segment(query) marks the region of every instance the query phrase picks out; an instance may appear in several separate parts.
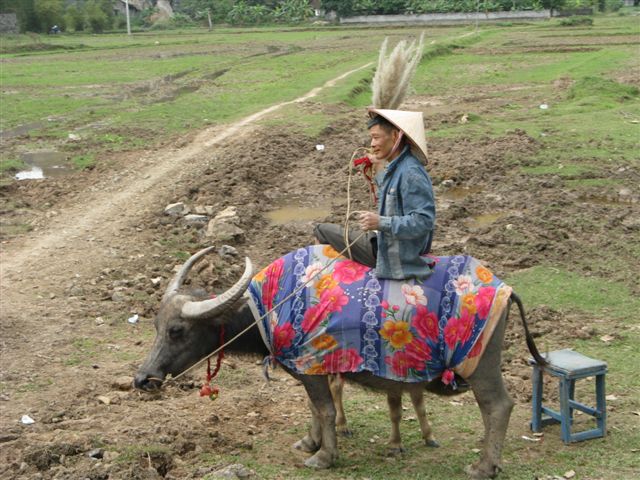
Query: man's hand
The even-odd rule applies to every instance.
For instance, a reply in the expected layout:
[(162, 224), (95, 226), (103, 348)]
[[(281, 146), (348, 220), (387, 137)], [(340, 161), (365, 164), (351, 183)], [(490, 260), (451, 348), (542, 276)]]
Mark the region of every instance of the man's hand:
[(378, 173), (384, 168), (385, 164), (384, 159), (382, 159), (378, 157), (373, 153), (368, 153), (367, 156), (371, 162), (373, 167), (373, 170), (376, 175)]
[(363, 231), (376, 230), (379, 228), (379, 215), (375, 213), (371, 212), (361, 212), (359, 218), (359, 226)]

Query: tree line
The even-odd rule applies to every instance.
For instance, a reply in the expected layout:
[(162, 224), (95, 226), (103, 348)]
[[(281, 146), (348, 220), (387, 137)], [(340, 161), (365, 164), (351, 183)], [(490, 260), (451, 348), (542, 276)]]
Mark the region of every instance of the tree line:
[(50, 32), (53, 26), (58, 26), (61, 30), (84, 31), (99, 33), (118, 26), (112, 0), (79, 0), (75, 1), (55, 0), (0, 0), (0, 13), (16, 13), (21, 32)]
[(623, 0), (323, 0), (322, 5), (326, 11), (333, 10), (340, 16), (391, 14), (422, 14), (426, 13), (481, 12), (508, 11), (516, 10), (569, 9), (591, 8), (601, 11), (614, 11), (620, 9), (624, 4)]
[[(174, 17), (161, 22), (153, 22), (155, 9), (151, 8), (131, 16), (133, 28), (173, 28), (195, 26), (204, 23), (210, 18), (216, 23), (227, 23), (233, 25), (250, 25), (274, 23), (294, 24), (307, 21), (315, 15), (310, 0), (173, 0)], [(343, 17), (357, 15), (442, 13), (455, 12), (480, 12), (574, 8), (590, 7), (602, 11), (619, 9), (623, 4), (623, 0), (320, 0), (319, 7), (327, 12), (332, 11)], [(63, 31), (81, 31), (97, 33), (125, 28), (125, 15), (116, 14), (115, 5), (122, 5), (121, 0), (0, 0), (0, 13), (12, 12), (17, 14), (21, 32), (49, 32), (55, 24)]]

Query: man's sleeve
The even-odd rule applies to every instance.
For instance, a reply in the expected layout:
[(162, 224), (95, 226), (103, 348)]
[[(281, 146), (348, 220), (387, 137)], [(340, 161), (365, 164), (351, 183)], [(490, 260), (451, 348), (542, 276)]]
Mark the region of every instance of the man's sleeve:
[(405, 214), (394, 216), (380, 216), (379, 230), (399, 239), (410, 239), (424, 237), (434, 229), (435, 217), (435, 203), (431, 181), (427, 175), (417, 172), (410, 172), (402, 181), (400, 187), (400, 198), (402, 210)]

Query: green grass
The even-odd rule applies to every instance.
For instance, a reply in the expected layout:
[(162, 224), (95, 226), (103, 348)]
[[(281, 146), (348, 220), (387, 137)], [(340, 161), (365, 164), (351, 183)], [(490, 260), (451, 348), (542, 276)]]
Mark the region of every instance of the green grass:
[[(558, 175), (562, 177), (573, 177), (592, 170), (590, 167), (582, 165), (570, 165), (559, 164), (555, 165), (545, 165), (529, 167), (523, 167), (521, 170), (525, 173), (533, 175)], [(557, 160), (557, 158), (553, 157), (553, 161)]]
[(26, 167), (25, 163), (22, 160), (14, 158), (0, 158), (0, 174), (12, 174)]
[(101, 344), (100, 342), (92, 338), (85, 337), (73, 340), (72, 345), (74, 350), (64, 361), (65, 366), (75, 366), (84, 364), (89, 361), (95, 356)]
[(570, 17), (566, 19), (559, 20), (559, 25), (564, 27), (589, 26), (589, 27), (593, 25), (593, 19), (589, 17), (581, 17), (573, 16), (575, 17)]
[(96, 162), (95, 156), (90, 154), (80, 155), (72, 157), (71, 161), (75, 168), (82, 170), (83, 169), (89, 169), (94, 167)]
[(319, 110), (304, 109), (297, 105), (289, 105), (284, 107), (277, 112), (258, 122), (262, 125), (279, 129), (283, 128), (293, 133), (299, 133), (311, 137), (318, 137), (322, 131), (330, 121), (331, 117)]
[(640, 308), (640, 300), (635, 296), (623, 285), (608, 282), (600, 278), (586, 277), (575, 273), (549, 266), (541, 265), (517, 272), (508, 277), (508, 282), (529, 304), (534, 305), (544, 304), (556, 309), (587, 313), (593, 315), (610, 315), (631, 321), (635, 314)]
[(330, 104), (337, 103), (343, 103), (355, 108), (370, 106), (371, 100), (371, 80), (375, 70), (374, 65), (353, 74), (345, 81), (340, 82), (335, 86), (324, 91), (317, 97), (319, 101)]
[(24, 234), (29, 232), (33, 230), (33, 226), (28, 224), (22, 223), (10, 223), (6, 224), (0, 224), (0, 236), (16, 236)]
[(581, 106), (595, 106), (600, 109), (608, 106), (612, 108), (617, 107), (620, 103), (632, 100), (637, 98), (639, 94), (638, 88), (634, 86), (621, 84), (612, 80), (600, 77), (586, 76), (579, 79), (569, 90), (568, 99), (572, 100)]
[[(356, 387), (347, 386), (345, 408), (354, 437), (338, 439), (340, 456), (333, 468), (320, 472), (300, 467), (307, 455), (299, 453), (278, 456), (282, 461), (264, 461), (265, 455), (273, 456), (273, 452), (288, 452), (290, 445), (306, 433), (306, 425), (293, 426), (275, 437), (254, 440), (252, 450), (236, 449), (233, 455), (215, 452), (202, 453), (198, 460), (206, 465), (240, 463), (256, 472), (260, 478), (323, 479), (333, 480), (370, 478), (395, 480), (412, 479), (440, 480), (444, 479), (463, 480), (468, 478), (463, 468), (477, 459), (479, 454), (471, 450), (478, 447), (482, 432), (482, 422), (479, 411), (470, 394), (452, 399), (459, 404), (451, 404), (449, 399), (428, 396), (426, 405), (428, 416), (441, 447), (437, 449), (425, 447), (421, 438), (418, 424), (407, 398), (401, 432), (406, 453), (398, 457), (387, 457), (386, 443), (390, 430), (385, 397)], [(619, 399), (609, 417), (609, 435), (605, 438), (569, 445), (561, 443), (559, 426), (544, 427), (544, 442), (532, 443), (522, 439), (522, 435), (532, 436), (527, 424), (530, 420), (530, 406), (525, 404), (517, 405), (512, 415), (504, 450), (504, 469), (499, 478), (507, 480), (525, 480), (563, 474), (572, 469), (582, 478), (615, 478), (632, 480), (636, 458), (633, 449), (640, 439), (640, 434), (632, 423), (630, 410), (640, 407), (632, 395), (638, 390), (630, 390), (627, 395), (620, 395), (617, 372), (609, 372), (608, 392), (615, 392)], [(578, 394), (589, 391), (592, 395), (578, 398), (588, 402), (593, 397), (592, 384), (579, 385)], [(608, 357), (610, 364), (619, 359)]]
[(17, 387), (16, 391), (20, 393), (33, 392), (50, 387), (53, 383), (52, 379), (46, 378), (42, 379), (38, 378), (37, 380), (32, 381), (22, 384)]

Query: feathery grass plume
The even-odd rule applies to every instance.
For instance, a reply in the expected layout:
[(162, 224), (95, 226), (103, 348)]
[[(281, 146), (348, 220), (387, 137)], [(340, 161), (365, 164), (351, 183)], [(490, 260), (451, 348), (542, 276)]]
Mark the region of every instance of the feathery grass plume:
[(381, 46), (378, 62), (378, 66), (372, 83), (372, 100), (374, 108), (389, 109), (397, 109), (405, 99), (410, 82), (421, 59), (424, 43), (424, 33), (422, 33), (418, 41), (413, 41), (409, 44), (404, 40), (399, 42), (391, 53), (387, 56), (388, 38), (384, 40)]

